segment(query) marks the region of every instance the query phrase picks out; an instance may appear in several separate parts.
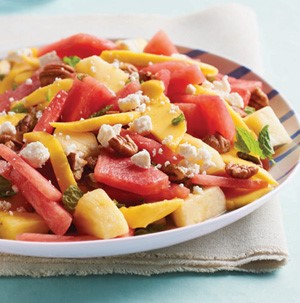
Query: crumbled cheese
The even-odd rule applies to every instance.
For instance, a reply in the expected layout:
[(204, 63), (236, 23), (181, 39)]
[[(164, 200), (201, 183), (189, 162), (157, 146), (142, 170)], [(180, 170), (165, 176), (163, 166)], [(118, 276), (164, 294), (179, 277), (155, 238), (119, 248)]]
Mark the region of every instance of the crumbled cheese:
[(29, 48), (25, 48), (18, 50), (9, 52), (9, 53), (6, 59), (13, 62), (20, 63), (23, 61), (23, 57), (25, 56), (28, 57), (32, 57), (32, 50)]
[(68, 140), (72, 139), (71, 138), (70, 135), (66, 135), (65, 139)]
[(158, 149), (158, 154), (163, 154), (163, 149), (161, 148)]
[(243, 108), (244, 106), (244, 101), (243, 99), (238, 93), (234, 92), (235, 93), (231, 93), (225, 97), (225, 99), (230, 105), (235, 106), (239, 108)]
[(196, 89), (194, 85), (190, 84), (188, 84), (186, 88), (186, 93), (189, 94), (194, 95), (196, 93)]
[(186, 55), (177, 53), (174, 53), (170, 56), (177, 59), (187, 60), (190, 60), (191, 58)]
[(50, 157), (50, 154), (47, 148), (40, 142), (33, 142), (31, 143), (30, 143), (24, 148), (20, 151), (20, 155), (33, 167), (38, 168), (38, 167), (42, 167)]
[(140, 107), (141, 105), (149, 102), (149, 98), (146, 96), (142, 95), (142, 91), (139, 91), (133, 94), (130, 94), (124, 98), (119, 99), (118, 101), (118, 105), (121, 111), (124, 112), (130, 111)]
[(157, 164), (156, 167), (157, 169), (161, 169), (162, 165), (161, 164)]
[(193, 186), (193, 194), (200, 195), (198, 194), (203, 194), (203, 189), (199, 186)]
[(19, 190), (17, 186), (16, 185), (12, 185), (12, 189), (15, 193), (19, 192)]
[(116, 59), (114, 59), (113, 63), (110, 63), (116, 68), (120, 68), (120, 61)]
[(93, 64), (90, 68), (90, 70), (94, 73), (96, 73), (96, 68)]
[(100, 144), (104, 147), (108, 147), (109, 145), (109, 143), (108, 143), (110, 139), (120, 134), (120, 133), (122, 126), (121, 124), (117, 124), (113, 126), (107, 124), (103, 124), (100, 128), (98, 133), (97, 138)]
[(132, 81), (139, 81), (140, 77), (139, 79), (139, 73), (137, 72), (132, 72), (129, 76), (129, 80)]
[(6, 134), (9, 135), (15, 135), (16, 133), (16, 129), (15, 127), (11, 122), (7, 121), (3, 123), (0, 126), (0, 135)]
[(195, 163), (190, 162), (187, 160), (182, 160), (179, 165), (178, 167), (188, 178), (192, 178), (195, 174), (199, 174), (200, 170), (200, 165), (199, 165)]
[(176, 113), (179, 111), (179, 107), (176, 105), (172, 103), (171, 102), (170, 111), (171, 114)]
[(205, 80), (201, 85), (202, 87), (207, 89), (212, 90), (214, 89), (214, 84), (207, 80)]
[(75, 143), (74, 143), (67, 145), (65, 151), (65, 153), (67, 156), (71, 153), (76, 153), (77, 151), (77, 147)]
[(36, 112), (36, 116), (37, 120), (40, 120), (41, 116), (42, 118), (43, 112), (40, 110)]
[(154, 148), (152, 151), (152, 157), (155, 157), (157, 153), (157, 150)]
[(165, 161), (164, 166), (166, 167), (170, 165), (171, 164), (170, 161)]
[(14, 102), (16, 100), (12, 97), (10, 97), (9, 100), (9, 102)]
[(212, 155), (207, 148), (203, 147), (201, 148), (199, 148), (198, 151), (197, 158), (200, 160), (202, 160), (202, 170), (205, 171), (212, 167), (215, 167), (216, 165), (212, 160)]
[(136, 165), (142, 168), (149, 169), (151, 165), (151, 160), (149, 152), (145, 150), (143, 150), (135, 154), (131, 157), (131, 161)]
[(178, 153), (186, 159), (191, 160), (193, 160), (197, 158), (197, 156), (198, 152), (196, 147), (191, 145), (188, 143), (183, 143), (178, 146)]
[(0, 201), (0, 211), (8, 211), (11, 207), (11, 203), (4, 200), (2, 201)]
[(33, 82), (31, 78), (27, 78), (29, 79), (26, 79), (25, 84), (28, 85), (32, 85)]
[(145, 134), (149, 133), (152, 129), (152, 121), (150, 116), (146, 115), (144, 116), (143, 116), (134, 120), (130, 125), (130, 129), (140, 134)]
[(167, 145), (171, 143), (173, 140), (173, 136), (171, 135), (169, 135), (163, 139), (162, 143), (163, 145)]
[(183, 185), (185, 184), (181, 183), (180, 182), (179, 187), (183, 188), (185, 186)]
[(10, 116), (15, 116), (16, 113), (11, 111), (10, 110), (7, 114)]
[(228, 80), (228, 76), (225, 76), (220, 80), (213, 81), (213, 90), (221, 94), (229, 94), (231, 90), (231, 88), (230, 84)]
[(142, 104), (138, 107), (134, 110), (141, 113), (144, 113), (146, 110), (146, 104), (144, 103)]
[(1, 113), (0, 111), (0, 116), (4, 116), (7, 115), (6, 111), (4, 109)]
[(20, 213), (20, 212), (23, 213), (21, 212), (26, 212), (26, 209), (22, 206), (20, 207), (19, 207), (15, 210)]

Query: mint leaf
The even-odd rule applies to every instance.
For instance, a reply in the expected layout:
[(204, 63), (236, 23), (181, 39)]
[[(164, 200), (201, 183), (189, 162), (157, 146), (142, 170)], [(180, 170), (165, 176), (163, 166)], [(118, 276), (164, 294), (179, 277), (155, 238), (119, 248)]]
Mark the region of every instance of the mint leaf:
[(110, 110), (113, 106), (114, 105), (108, 105), (98, 111), (94, 113), (89, 117), (92, 118), (93, 118), (101, 116), (106, 114), (106, 112)]
[(235, 148), (244, 153), (252, 153), (260, 157), (264, 155), (263, 154), (258, 142), (252, 135), (252, 134), (245, 129), (240, 127), (235, 128), (237, 131), (236, 136), (237, 140), (234, 144)]
[(274, 150), (270, 142), (270, 138), (268, 129), (269, 127), (269, 125), (267, 125), (263, 127), (258, 136), (258, 142), (263, 154), (262, 159), (263, 159), (267, 158), (272, 159), (272, 155), (274, 154)]
[(79, 200), (83, 195), (83, 193), (78, 186), (74, 185), (70, 185), (66, 190), (63, 195), (62, 200), (64, 206), (66, 210), (70, 212), (70, 213), (74, 212), (75, 209)]
[(28, 111), (25, 107), (23, 103), (18, 103), (20, 104), (15, 105), (10, 111), (17, 113), (28, 113)]
[(16, 194), (12, 189), (12, 184), (7, 179), (0, 175), (0, 196), (1, 198), (8, 197), (12, 196)]
[(63, 56), (63, 61), (64, 63), (73, 67), (75, 67), (75, 66), (81, 59), (77, 56), (68, 56), (70, 57), (65, 56), (64, 58)]
[(182, 112), (179, 116), (173, 119), (172, 120), (172, 125), (175, 126), (179, 124), (181, 122), (185, 120), (185, 117), (183, 113)]
[(247, 105), (244, 109), (245, 113), (248, 115), (249, 115), (255, 112), (256, 111), (254, 107), (248, 106)]

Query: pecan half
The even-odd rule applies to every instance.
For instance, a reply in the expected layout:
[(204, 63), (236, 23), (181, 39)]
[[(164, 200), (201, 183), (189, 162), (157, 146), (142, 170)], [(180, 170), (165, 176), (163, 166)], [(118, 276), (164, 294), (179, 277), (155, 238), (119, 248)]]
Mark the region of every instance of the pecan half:
[(225, 153), (229, 151), (231, 146), (230, 145), (230, 141), (222, 136), (220, 133), (216, 133), (215, 135), (209, 135), (204, 138), (203, 139), (204, 142), (209, 145), (213, 148), (215, 149), (221, 154)]
[(133, 141), (129, 135), (127, 135), (124, 137), (120, 136), (122, 135), (117, 135), (109, 140), (108, 142), (110, 147), (116, 151), (119, 155), (126, 156), (132, 156), (138, 152), (138, 148), (134, 141)]
[(269, 105), (269, 99), (267, 95), (259, 88), (255, 88), (251, 93), (250, 101), (249, 102), (249, 106), (254, 108), (257, 110), (258, 110)]
[(40, 74), (39, 77), (41, 84), (41, 86), (45, 86), (53, 83), (56, 79), (60, 78), (61, 79), (72, 78), (75, 72), (75, 70), (70, 66), (62, 63), (60, 64), (50, 64), (46, 65)]
[(3, 134), (1, 135), (0, 136), (0, 143), (4, 144), (5, 145), (14, 151), (19, 151), (22, 147), (23, 146), (22, 142), (18, 141), (15, 137), (7, 134)]
[(169, 180), (173, 182), (180, 182), (185, 180), (187, 176), (185, 174), (183, 170), (179, 167), (175, 165), (171, 164), (170, 164), (166, 166), (164, 164), (161, 168), (161, 170), (169, 176)]
[(19, 135), (28, 132), (32, 131), (32, 130), (34, 127), (36, 120), (31, 116), (33, 115), (28, 114), (21, 120), (20, 120), (16, 126), (16, 130)]
[(87, 163), (88, 162), (79, 157), (78, 153), (70, 153), (67, 157), (71, 168), (73, 172), (74, 177), (77, 181), (81, 179), (83, 171), (84, 171), (84, 167)]
[(119, 68), (125, 72), (129, 74), (132, 74), (134, 72), (138, 72), (138, 70), (133, 64), (122, 62), (119, 63)]
[(234, 178), (243, 179), (247, 179), (251, 177), (257, 173), (258, 171), (258, 167), (252, 166), (243, 165), (231, 163), (229, 163), (225, 166), (225, 170), (227, 174)]

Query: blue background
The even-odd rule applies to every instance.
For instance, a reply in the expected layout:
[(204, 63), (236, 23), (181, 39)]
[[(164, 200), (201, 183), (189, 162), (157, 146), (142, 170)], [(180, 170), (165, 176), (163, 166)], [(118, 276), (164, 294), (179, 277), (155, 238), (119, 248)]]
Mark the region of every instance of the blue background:
[[(300, 251), (299, 194), (300, 176), (295, 177), (289, 186), (283, 190), (280, 196), (291, 261), (283, 268), (273, 273), (260, 275), (236, 273), (196, 274), (188, 273), (168, 274), (150, 277), (123, 275), (91, 276), (83, 277), (58, 277), (38, 279), (22, 277), (0, 277), (0, 303), (14, 302), (33, 303), (38, 302), (147, 302), (250, 302), (300, 302), (300, 288), (298, 275), (300, 271)], [(299, 84), (300, 26), (300, 8), (299, 1), (295, 0), (284, 1), (280, 0), (241, 0), (235, 2), (247, 5), (253, 8), (257, 14), (260, 30), (260, 37), (264, 62), (264, 74), (266, 79), (284, 95), (298, 113), (300, 112)], [(127, 13), (147, 13), (174, 16), (191, 13), (216, 4), (233, 2), (232, 1), (200, 0), (153, 0), (145, 2), (140, 0), (111, 0), (107, 1), (85, 0), (28, 0), (0, 0), (0, 15), (11, 14), (42, 14), (46, 15), (63, 14), (81, 14), (104, 13), (110, 14)]]

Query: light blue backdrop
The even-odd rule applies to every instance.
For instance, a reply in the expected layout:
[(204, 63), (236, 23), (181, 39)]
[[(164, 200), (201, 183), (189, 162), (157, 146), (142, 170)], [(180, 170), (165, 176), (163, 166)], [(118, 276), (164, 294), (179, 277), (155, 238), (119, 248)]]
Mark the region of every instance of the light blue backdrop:
[[(147, 277), (113, 275), (109, 276), (65, 277), (37, 279), (20, 277), (16, 278), (0, 278), (0, 302), (4, 303), (67, 302), (179, 302), (267, 302), (300, 302), (300, 291), (298, 275), (300, 271), (300, 206), (299, 196), (300, 174), (280, 195), (290, 255), (290, 262), (282, 269), (271, 274), (259, 275), (232, 273), (204, 274), (168, 274), (159, 276)], [(299, 113), (300, 109), (299, 84), (300, 26), (300, 6), (298, 0), (264, 0), (241, 0), (235, 2), (250, 6), (256, 11), (260, 28), (265, 74), (265, 78), (280, 91)], [(153, 0), (149, 1), (133, 0), (108, 0), (104, 1), (90, 0), (0, 0), (0, 15), (29, 13), (51, 15), (58, 13), (77, 14), (106, 13), (110, 14), (127, 13), (146, 13), (167, 15), (172, 16), (191, 13), (207, 7), (221, 3), (228, 3), (233, 1), (201, 0)]]

